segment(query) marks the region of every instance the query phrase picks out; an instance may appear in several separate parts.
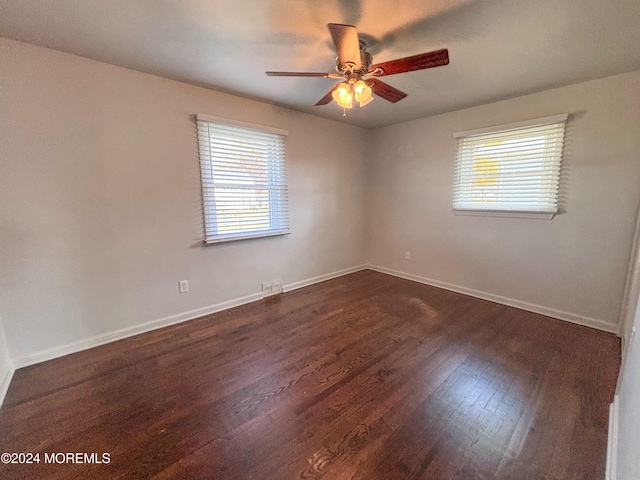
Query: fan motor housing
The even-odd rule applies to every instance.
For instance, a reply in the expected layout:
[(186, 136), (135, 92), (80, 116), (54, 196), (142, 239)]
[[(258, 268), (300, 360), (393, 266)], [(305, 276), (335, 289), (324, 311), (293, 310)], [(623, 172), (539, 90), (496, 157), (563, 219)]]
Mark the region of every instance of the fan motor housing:
[(363, 75), (367, 73), (372, 63), (372, 56), (366, 49), (366, 44), (362, 41), (360, 41), (360, 52), (361, 68), (357, 70), (352, 70), (349, 65), (345, 65), (341, 64), (338, 56), (336, 59), (336, 68), (337, 72), (342, 74), (347, 75), (351, 73), (357, 73)]
[(359, 71), (364, 74), (365, 73), (369, 70), (369, 68), (372, 63), (372, 55), (364, 49), (361, 47), (365, 44), (361, 44), (360, 56), (361, 60), (362, 67)]

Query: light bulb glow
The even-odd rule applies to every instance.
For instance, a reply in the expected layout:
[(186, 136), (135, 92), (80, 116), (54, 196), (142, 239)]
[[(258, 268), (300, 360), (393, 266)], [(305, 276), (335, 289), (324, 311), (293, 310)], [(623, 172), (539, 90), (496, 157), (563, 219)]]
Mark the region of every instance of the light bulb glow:
[(360, 80), (354, 84), (355, 99), (362, 104), (361, 105), (369, 103), (367, 99), (371, 98), (372, 90), (363, 80)]
[(341, 83), (332, 93), (332, 97), (341, 107), (346, 108), (352, 108), (353, 104), (353, 94), (351, 90), (351, 86), (346, 83)]
[(352, 108), (353, 106), (353, 94), (349, 92), (346, 96), (345, 99), (344, 105), (342, 105), (346, 108)]

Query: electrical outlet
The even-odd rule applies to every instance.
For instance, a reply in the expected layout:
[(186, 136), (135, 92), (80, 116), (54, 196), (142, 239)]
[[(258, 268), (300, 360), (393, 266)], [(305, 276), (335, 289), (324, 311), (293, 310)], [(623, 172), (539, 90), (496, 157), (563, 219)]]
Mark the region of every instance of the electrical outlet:
[(181, 280), (183, 281), (179, 281), (179, 293), (185, 293), (189, 291), (189, 287), (188, 280)]
[(411, 256), (411, 255), (410, 251), (406, 251), (405, 254), (405, 260), (410, 260)]
[(282, 293), (282, 283), (280, 279), (269, 282), (262, 283), (262, 288), (263, 298), (273, 295), (277, 294)]

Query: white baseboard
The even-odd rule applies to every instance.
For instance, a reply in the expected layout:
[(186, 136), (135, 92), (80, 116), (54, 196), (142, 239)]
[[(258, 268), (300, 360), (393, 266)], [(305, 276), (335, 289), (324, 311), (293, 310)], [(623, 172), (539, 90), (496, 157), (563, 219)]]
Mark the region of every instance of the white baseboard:
[(1, 376), (0, 381), (0, 408), (3, 403), (10, 384), (15, 370), (13, 365), (11, 361), (9, 361), (8, 368)]
[[(13, 366), (17, 369), (67, 355), (161, 328), (197, 318), (203, 316), (262, 299), (262, 291), (253, 294), (158, 319), (76, 341), (71, 343), (46, 349), (21, 357), (13, 359)], [(429, 285), (438, 287), (548, 316), (613, 333), (617, 332), (618, 326), (603, 321), (544, 307), (443, 282), (374, 265), (360, 265), (303, 280), (283, 285), (283, 291), (288, 292), (365, 269), (369, 269)]]
[(304, 280), (297, 282), (291, 283), (283, 286), (283, 291), (287, 292), (308, 286), (328, 280), (342, 276), (360, 271), (367, 269), (367, 265), (361, 265), (353, 267), (322, 275), (314, 277)]
[(227, 301), (169, 316), (87, 338), (63, 345), (42, 350), (26, 356), (14, 359), (15, 368), (21, 368), (95, 347), (143, 333), (186, 321), (258, 300), (263, 298), (262, 293), (256, 293)]
[(369, 264), (368, 269), (406, 279), (460, 293), (482, 299), (498, 303), (547, 316), (611, 333), (618, 334), (618, 325), (606, 321), (547, 307), (493, 294), (432, 279), (383, 267)]
[[(13, 360), (14, 368), (21, 368), (95, 347), (126, 338), (190, 320), (262, 299), (264, 294), (260, 292), (219, 303), (158, 319), (76, 341), (71, 343), (42, 350)], [(284, 292), (290, 291), (344, 275), (365, 269), (365, 265), (361, 265), (322, 275), (282, 286)]]
[(618, 439), (618, 430), (619, 426), (618, 422), (619, 400), (618, 395), (614, 395), (614, 400), (610, 405), (607, 451), (606, 473), (605, 478), (607, 480), (617, 480), (617, 461)]

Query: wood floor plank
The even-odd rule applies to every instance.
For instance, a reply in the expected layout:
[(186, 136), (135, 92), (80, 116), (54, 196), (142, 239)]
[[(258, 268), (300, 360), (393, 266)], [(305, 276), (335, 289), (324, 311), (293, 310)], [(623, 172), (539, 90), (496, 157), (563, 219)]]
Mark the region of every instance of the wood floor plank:
[(600, 479), (604, 470), (608, 404), (612, 399), (620, 360), (619, 340), (612, 335), (471, 297), (374, 272), (362, 271), (289, 293), (113, 343), (17, 371), (0, 414), (0, 452), (110, 452), (110, 464), (0, 464), (0, 478), (29, 479), (264, 479), (388, 480), (393, 479)]

